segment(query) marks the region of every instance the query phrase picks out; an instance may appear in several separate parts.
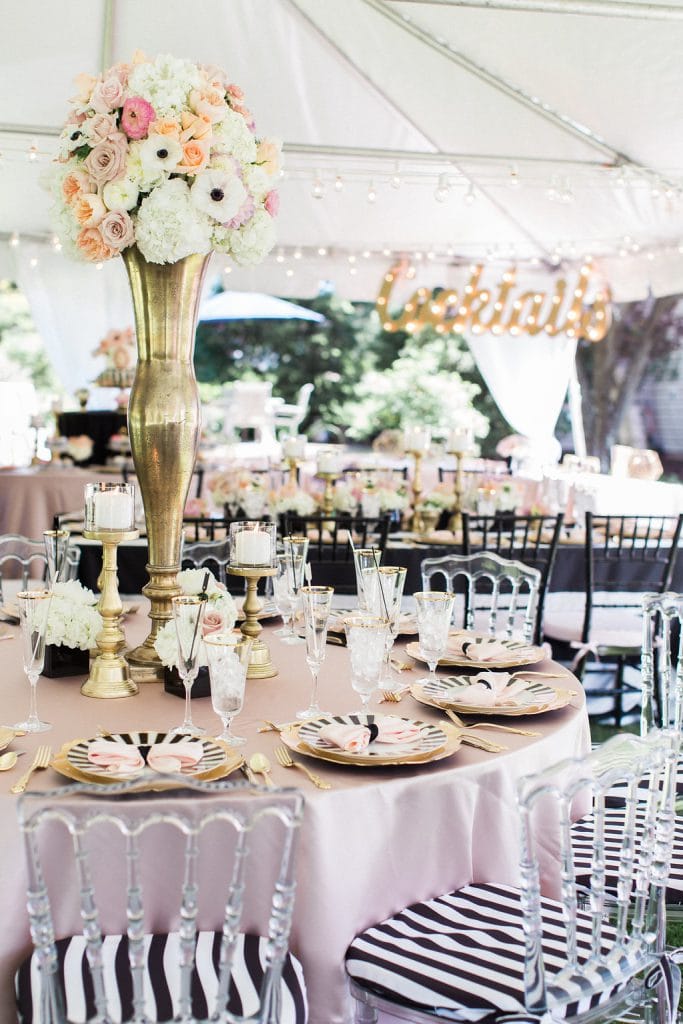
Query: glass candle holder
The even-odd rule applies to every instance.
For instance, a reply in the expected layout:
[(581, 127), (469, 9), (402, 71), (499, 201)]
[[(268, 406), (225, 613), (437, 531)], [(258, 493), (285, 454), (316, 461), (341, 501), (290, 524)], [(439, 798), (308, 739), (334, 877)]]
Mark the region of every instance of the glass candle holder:
[(121, 483), (100, 482), (85, 485), (85, 530), (94, 533), (110, 531), (115, 532), (125, 532), (135, 529), (135, 489), (133, 484)]
[(276, 524), (267, 522), (243, 520), (230, 524), (230, 565), (235, 567), (264, 568), (273, 568), (276, 564)]

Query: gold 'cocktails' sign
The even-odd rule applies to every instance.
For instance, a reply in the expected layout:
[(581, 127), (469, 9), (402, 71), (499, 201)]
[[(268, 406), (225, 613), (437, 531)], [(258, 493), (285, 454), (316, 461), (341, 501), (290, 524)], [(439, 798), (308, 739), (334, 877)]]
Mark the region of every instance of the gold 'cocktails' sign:
[(592, 342), (600, 341), (608, 331), (611, 321), (610, 297), (606, 289), (597, 292), (591, 303), (585, 302), (591, 271), (590, 266), (582, 265), (573, 288), (565, 278), (555, 278), (553, 294), (547, 294), (536, 289), (515, 294), (517, 267), (508, 269), (494, 287), (479, 287), (484, 265), (478, 264), (470, 267), (470, 278), (461, 293), (453, 289), (418, 287), (409, 300), (395, 313), (389, 312), (389, 301), (396, 280), (404, 274), (404, 265), (396, 265), (385, 275), (376, 304), (384, 330), (416, 332), (430, 325), (439, 333), (484, 333), (520, 335), (536, 335), (544, 333), (549, 336), (565, 333), (567, 337), (586, 338)]

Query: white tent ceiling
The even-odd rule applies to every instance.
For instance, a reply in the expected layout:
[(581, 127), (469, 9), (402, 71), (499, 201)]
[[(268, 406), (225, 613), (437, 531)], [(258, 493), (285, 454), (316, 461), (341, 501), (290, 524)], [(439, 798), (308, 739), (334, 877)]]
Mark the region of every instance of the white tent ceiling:
[(13, 242), (49, 242), (48, 201), (39, 183), (72, 94), (74, 76), (131, 56), (137, 47), (152, 55), (163, 51), (221, 65), (244, 89), (260, 133), (280, 137), (286, 146), (278, 247), (261, 269), (231, 273), (230, 288), (252, 287), (288, 295), (314, 294), (321, 279), (333, 279), (339, 291), (352, 297), (374, 297), (382, 273), (397, 254), (418, 255), (433, 284), (446, 284), (454, 261), (578, 261), (589, 252), (598, 259), (617, 299), (640, 297), (650, 287), (660, 294), (683, 290), (683, 95), (679, 55), (683, 52), (683, 2), (645, 3), (634, 0), (192, 0), (5, 0), (0, 38), (0, 235), (4, 240), (0, 272), (12, 273)]

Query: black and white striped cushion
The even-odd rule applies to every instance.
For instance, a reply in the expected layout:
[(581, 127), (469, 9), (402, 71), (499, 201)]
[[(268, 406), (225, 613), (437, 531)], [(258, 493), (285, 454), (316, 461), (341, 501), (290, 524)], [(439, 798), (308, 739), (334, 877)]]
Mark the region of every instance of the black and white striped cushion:
[[(606, 887), (615, 891), (620, 858), (623, 844), (625, 807), (617, 805), (605, 808), (605, 836)], [(594, 851), (594, 828), (592, 814), (575, 823), (572, 827), (571, 838), (574, 860), (575, 873), (578, 883), (589, 885), (592, 858)], [(677, 816), (674, 827), (674, 837), (671, 866), (666, 888), (666, 903), (673, 905), (683, 903), (683, 820)], [(638, 855), (638, 836), (641, 830), (636, 828), (636, 859)], [(636, 815), (642, 822), (643, 812), (636, 811)]]
[[(346, 950), (346, 972), (360, 985), (403, 1005), (457, 1021), (496, 1020), (501, 1014), (517, 1014), (524, 1010), (524, 973), (525, 952), (520, 891), (514, 888), (484, 884), (468, 886), (455, 892), (410, 906), (388, 920), (361, 933)], [(548, 984), (548, 1001), (555, 1017), (571, 1016), (603, 1004), (620, 991), (618, 986), (605, 987), (605, 979), (586, 975), (565, 987)], [(567, 964), (567, 937), (560, 902), (542, 899), (543, 949), (547, 977), (558, 974)], [(588, 913), (577, 913), (579, 951), (590, 953), (591, 924)], [(605, 926), (605, 936), (613, 937), (613, 930)], [(627, 973), (634, 965), (622, 964)]]
[[(150, 1020), (159, 1022), (172, 1021), (178, 1010), (179, 973), (178, 934), (146, 936), (145, 1013)], [(85, 952), (85, 938), (81, 935), (58, 941), (59, 975), (65, 998), (65, 1011), (70, 1024), (83, 1024), (95, 1015), (92, 980)], [(259, 936), (240, 936), (236, 950), (228, 1007), (234, 1014), (248, 1016), (257, 1012), (260, 986), (264, 971), (266, 940)], [(112, 1024), (133, 1020), (131, 977), (128, 966), (128, 942), (126, 936), (105, 936), (103, 943), (104, 975)], [(206, 1019), (213, 1010), (213, 998), (217, 990), (221, 933), (199, 932), (196, 945), (196, 965), (192, 980), (192, 1004), (194, 1017), (198, 1020)], [(282, 1024), (305, 1024), (307, 1017), (306, 993), (301, 964), (289, 954), (285, 961), (281, 985)], [(35, 953), (21, 964), (15, 980), (20, 1024), (42, 1024), (40, 1010), (40, 976)]]

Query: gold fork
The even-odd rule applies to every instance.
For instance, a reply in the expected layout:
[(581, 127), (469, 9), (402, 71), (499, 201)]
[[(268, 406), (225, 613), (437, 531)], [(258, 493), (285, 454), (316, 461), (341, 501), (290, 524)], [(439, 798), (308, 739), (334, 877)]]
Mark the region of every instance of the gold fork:
[(309, 770), (306, 766), (299, 762), (294, 761), (286, 747), (282, 746), (277, 746), (274, 752), (277, 760), (282, 767), (287, 768), (299, 768), (305, 773), (314, 786), (322, 790), (330, 790), (332, 786), (315, 773)]
[(401, 691), (383, 690), (382, 689), (380, 702), (390, 702), (399, 703), (407, 691), (405, 690)]
[(38, 747), (33, 762), (25, 774), (12, 786), (10, 791), (15, 794), (24, 792), (34, 770), (46, 769), (48, 767), (52, 757), (51, 748), (46, 745)]
[(540, 732), (486, 722), (479, 722), (467, 725), (452, 709), (443, 708), (455, 724), (464, 729), (494, 729), (520, 735), (534, 737), (538, 737), (542, 735)]

